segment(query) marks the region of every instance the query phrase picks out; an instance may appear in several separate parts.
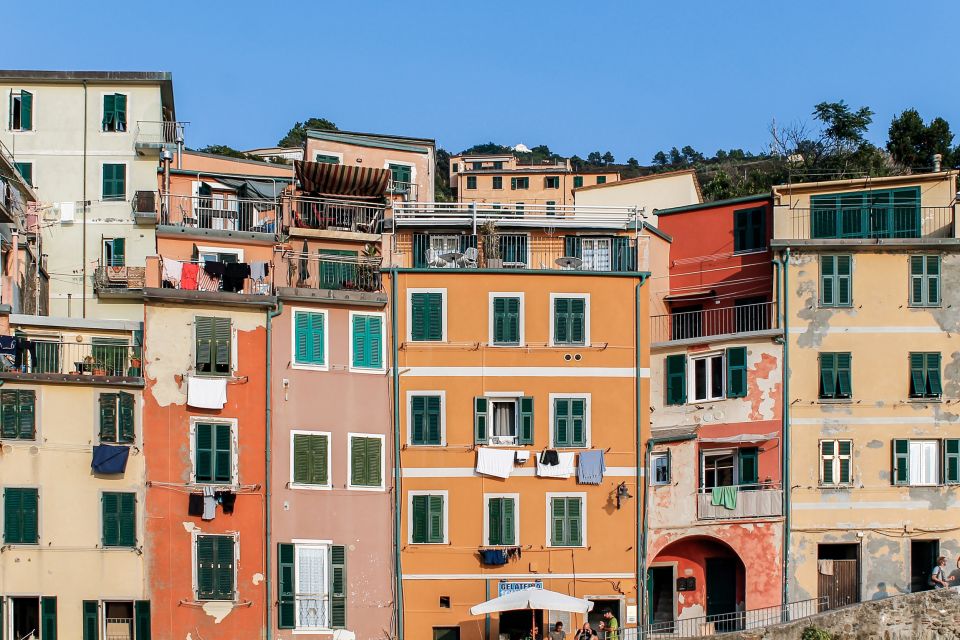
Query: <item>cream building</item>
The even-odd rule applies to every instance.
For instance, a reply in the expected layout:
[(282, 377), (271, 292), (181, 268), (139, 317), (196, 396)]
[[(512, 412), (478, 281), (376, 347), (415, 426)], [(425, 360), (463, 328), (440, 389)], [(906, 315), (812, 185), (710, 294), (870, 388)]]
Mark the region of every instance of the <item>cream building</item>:
[(574, 203), (580, 206), (634, 206), (644, 208), (653, 224), (657, 224), (656, 210), (695, 205), (703, 202), (702, 194), (695, 170), (684, 170), (654, 174), (593, 185), (586, 184), (573, 190)]
[(146, 256), (155, 254), (157, 170), (160, 150), (165, 147), (175, 149), (178, 138), (182, 141), (182, 127), (175, 122), (172, 78), (170, 73), (124, 72), (0, 71), (0, 89), (6, 99), (2, 101), (3, 125), (0, 129), (0, 141), (10, 150), (23, 176), (34, 186), (41, 201), (41, 251), (48, 256), (50, 279), (50, 313), (60, 317), (142, 319), (142, 302), (137, 298), (100, 298), (96, 292), (106, 273), (101, 267), (143, 267)]

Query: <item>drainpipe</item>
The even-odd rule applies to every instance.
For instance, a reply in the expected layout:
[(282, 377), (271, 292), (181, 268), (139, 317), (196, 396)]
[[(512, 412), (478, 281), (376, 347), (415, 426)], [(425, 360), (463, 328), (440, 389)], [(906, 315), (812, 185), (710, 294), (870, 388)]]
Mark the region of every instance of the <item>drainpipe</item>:
[(790, 248), (786, 247), (782, 259), (782, 314), (783, 322), (782, 327), (784, 332), (783, 347), (782, 379), (783, 383), (782, 436), (782, 475), (784, 519), (783, 552), (782, 605), (786, 605), (788, 601), (788, 580), (790, 545), (791, 513), (790, 467), (789, 466), (791, 442), (789, 412), (791, 407), (789, 389), (790, 372), (789, 367), (789, 332), (788, 273), (790, 254)]
[[(637, 601), (640, 608), (638, 620), (641, 626), (646, 620), (647, 611), (646, 598), (646, 578), (645, 574), (646, 560), (646, 551), (648, 524), (646, 503), (648, 498), (647, 491), (647, 484), (642, 474), (644, 469), (648, 468), (646, 459), (642, 462), (643, 449), (642, 436), (641, 403), (641, 295), (644, 279), (643, 276), (635, 288), (635, 393), (636, 429), (636, 471), (638, 494), (636, 502), (637, 516), (637, 521), (642, 523), (637, 532), (636, 574), (636, 580), (638, 595)], [(649, 456), (649, 443), (647, 443), (647, 459)], [(640, 487), (642, 487), (642, 500), (640, 493)]]
[(398, 355), (398, 320), (396, 304), (397, 296), (397, 282), (398, 272), (395, 267), (390, 270), (391, 290), (390, 309), (391, 317), (392, 369), (393, 387), (393, 426), (394, 448), (394, 550), (397, 634), (397, 640), (403, 640), (404, 635), (403, 589), (401, 563), (401, 478), (400, 455), (400, 428), (399, 424), (400, 408)]
[(83, 85), (84, 106), (83, 113), (83, 143), (82, 166), (82, 207), (83, 211), (82, 244), (82, 318), (86, 317), (87, 260), (87, 136), (88, 102), (88, 85), (85, 79)]
[(266, 616), (266, 639), (270, 640), (272, 636), (272, 627), (271, 552), (271, 537), (272, 533), (271, 518), (271, 452), (272, 430), (272, 391), (271, 387), (272, 373), (272, 319), (282, 314), (283, 308), (283, 302), (278, 299), (276, 308), (267, 310), (266, 325), (266, 392), (265, 467), (266, 471), (265, 476), (265, 562)]

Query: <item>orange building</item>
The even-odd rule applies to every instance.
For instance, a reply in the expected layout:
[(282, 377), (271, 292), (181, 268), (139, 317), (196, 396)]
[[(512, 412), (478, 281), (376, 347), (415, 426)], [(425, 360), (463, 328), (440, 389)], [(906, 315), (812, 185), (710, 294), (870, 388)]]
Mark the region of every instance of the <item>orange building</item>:
[[(530, 612), (503, 613), (498, 617), (471, 617), (468, 608), (512, 589), (533, 585), (593, 600), (598, 604), (590, 619), (597, 624), (602, 609), (609, 606), (623, 627), (637, 623), (640, 504), (637, 481), (640, 450), (647, 436), (648, 366), (646, 273), (638, 270), (638, 222), (629, 209), (597, 215), (539, 216), (506, 216), (491, 207), (443, 207), (412, 203), (393, 206), (393, 237), (389, 239), (391, 313), (393, 326), (395, 439), (401, 466), (397, 530), (401, 561), (403, 627), (407, 638), (487, 639), (529, 631)], [(563, 620), (568, 630), (583, 622), (560, 612), (538, 612), (539, 627)]]

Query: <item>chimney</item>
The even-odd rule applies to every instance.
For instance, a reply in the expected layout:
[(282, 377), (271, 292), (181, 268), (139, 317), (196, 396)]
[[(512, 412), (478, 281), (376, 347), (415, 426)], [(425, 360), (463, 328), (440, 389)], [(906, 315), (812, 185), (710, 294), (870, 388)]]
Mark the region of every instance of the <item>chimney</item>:
[(940, 172), (942, 164), (942, 154), (936, 153), (933, 157), (934, 167), (933, 165), (934, 172)]

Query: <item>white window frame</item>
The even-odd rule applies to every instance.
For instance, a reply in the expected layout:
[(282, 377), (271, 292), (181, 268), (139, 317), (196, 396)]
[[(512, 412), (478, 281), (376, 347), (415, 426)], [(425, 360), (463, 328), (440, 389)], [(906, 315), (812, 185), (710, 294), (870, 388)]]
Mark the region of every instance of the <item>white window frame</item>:
[[(386, 336), (387, 332), (386, 321), (386, 315), (384, 312), (366, 311), (354, 311), (349, 311), (348, 324), (349, 347), (348, 358), (348, 371), (352, 373), (371, 374), (383, 374), (387, 371), (386, 350)], [(354, 324), (353, 320), (356, 315), (367, 316), (378, 316), (381, 320), (381, 349), (380, 358), (382, 365), (380, 368), (357, 367), (353, 366), (354, 358), (354, 354), (353, 347), (354, 343), (353, 336), (353, 330)]]
[(238, 262), (244, 262), (244, 248), (235, 247), (220, 247), (201, 245), (197, 245), (198, 261), (202, 263), (204, 260), (204, 253), (228, 254), (232, 254), (236, 255)]
[[(428, 448), (445, 447), (447, 443), (446, 436), (446, 394), (444, 390), (408, 390), (406, 394), (406, 424), (407, 428), (406, 443), (407, 447)], [(412, 399), (416, 396), (440, 396), (440, 445), (435, 445), (412, 444)]]
[[(333, 485), (332, 480), (333, 473), (332, 462), (332, 436), (331, 432), (323, 431), (296, 429), (291, 429), (289, 433), (290, 435), (290, 452), (289, 463), (290, 467), (288, 488), (293, 489), (320, 490), (331, 490)], [(327, 471), (328, 473), (327, 484), (321, 485), (298, 483), (294, 481), (294, 435), (322, 436), (326, 436), (327, 440)]]
[[(408, 166), (411, 170), (411, 179), (410, 177), (411, 184), (417, 184), (417, 168), (415, 163), (409, 161), (385, 159), (383, 165), (383, 169), (390, 171), (390, 164), (397, 165)], [(391, 173), (391, 182), (392, 180), (392, 171)]]
[[(588, 530), (588, 522), (586, 517), (587, 507), (587, 492), (547, 492), (545, 495), (545, 527), (546, 536), (545, 543), (545, 548), (585, 548), (589, 547), (587, 534)], [(552, 498), (572, 498), (576, 497), (581, 499), (581, 545), (575, 547), (567, 546), (556, 546), (552, 545)]]
[[(611, 237), (588, 236), (584, 236), (580, 238), (581, 248), (581, 258), (585, 253), (584, 243), (591, 243), (593, 245), (591, 249), (593, 265), (589, 270), (604, 272), (608, 272), (612, 271), (613, 263), (613, 243)], [(597, 268), (596, 261), (598, 253), (598, 247), (601, 243), (605, 243), (606, 247), (607, 264), (604, 269)], [(583, 261), (585, 269), (588, 261), (584, 259)]]
[[(21, 87), (17, 89), (11, 89), (7, 97), (7, 121), (8, 125), (7, 130), (14, 134), (32, 134), (36, 132), (37, 128), (37, 116), (36, 103), (37, 93), (36, 89), (28, 89)], [(27, 130), (12, 128), (13, 113), (12, 112), (12, 98), (21, 96), (24, 89), (33, 95), (34, 100), (33, 105), (31, 129)]]
[[(131, 93), (120, 91), (101, 91), (99, 97), (99, 109), (100, 117), (98, 130), (98, 134), (111, 136), (114, 135), (125, 135), (131, 133), (131, 120), (130, 115), (132, 111), (131, 106)], [(107, 95), (122, 95), (126, 96), (127, 116), (126, 129), (123, 131), (103, 131), (102, 124), (104, 112), (104, 97)]]
[[(908, 457), (909, 455), (909, 486), (938, 486), (940, 482), (941, 453), (939, 440), (918, 439), (916, 440), (909, 440)], [(932, 448), (934, 452), (933, 459), (932, 481), (928, 482), (923, 481), (915, 482), (915, 478), (922, 480), (923, 475), (923, 471), (928, 471), (925, 465), (919, 464), (915, 464), (914, 455), (915, 447), (918, 452), (917, 457), (920, 462), (924, 461), (923, 449)]]
[[(590, 449), (592, 445), (592, 431), (591, 427), (592, 419), (592, 397), (591, 393), (549, 393), (548, 429), (549, 441), (551, 447), (558, 448), (578, 450)], [(585, 443), (583, 447), (557, 447), (554, 437), (555, 413), (555, 401), (559, 399), (581, 399), (585, 400), (584, 431)]]
[[(726, 357), (724, 351), (711, 351), (707, 352), (687, 355), (688, 361), (688, 368), (687, 377), (688, 399), (687, 404), (713, 402), (725, 399), (727, 382), (726, 377)], [(721, 391), (718, 397), (695, 398), (696, 388), (696, 361), (701, 360), (710, 360), (714, 358), (719, 358), (721, 365)], [(709, 361), (706, 368), (706, 389), (709, 396), (712, 385), (712, 375)]]
[[(488, 440), (489, 446), (517, 446), (519, 441), (520, 419), (520, 399), (525, 395), (521, 392), (486, 392), (483, 397), (487, 399)], [(514, 428), (515, 434), (512, 436), (498, 436), (494, 435), (494, 403), (509, 401), (514, 402)], [(511, 442), (498, 442), (495, 438), (510, 438)]]
[[(228, 532), (205, 532), (195, 527), (191, 530), (191, 553), (192, 575), (192, 591), (194, 600), (198, 602), (237, 602), (239, 598), (238, 572), (240, 559), (240, 534), (238, 531)], [(197, 556), (197, 538), (202, 535), (232, 537), (234, 541), (234, 557), (233, 596), (232, 600), (200, 600), (199, 595)]]
[[(324, 309), (315, 309), (300, 307), (295, 307), (291, 309), (291, 361), (290, 365), (292, 369), (300, 370), (319, 371), (330, 371), (329, 345), (329, 327), (330, 319), (328, 310)], [(306, 313), (323, 315), (323, 355), (324, 365), (319, 365), (303, 363), (298, 363), (296, 359), (297, 342), (296, 333), (296, 313)]]
[(412, 295), (418, 293), (437, 293), (441, 294), (441, 341), (416, 341), (416, 344), (424, 343), (427, 344), (433, 344), (444, 343), (448, 341), (448, 296), (446, 288), (407, 288), (406, 333), (406, 342), (410, 343), (414, 343), (412, 336), (413, 318), (412, 307)]
[[(489, 292), (488, 299), (488, 346), (495, 348), (517, 348), (526, 346), (525, 337), (525, 297), (524, 292)], [(519, 298), (519, 313), (518, 324), (519, 322), (518, 344), (496, 344), (494, 341), (494, 300), (497, 298)]]
[[(351, 490), (381, 492), (385, 491), (386, 478), (385, 473), (386, 454), (385, 443), (386, 438), (385, 434), (348, 432), (347, 437), (346, 457), (347, 481), (347, 488)], [(381, 482), (379, 486), (357, 486), (352, 484), (352, 446), (354, 437), (373, 438), (379, 439), (381, 444), (380, 467)]]
[[(520, 493), (485, 493), (483, 497), (483, 536), (481, 545), (486, 547), (495, 546), (509, 547), (519, 545), (520, 535)], [(489, 500), (498, 498), (505, 498), (514, 500), (514, 540), (510, 543), (499, 545), (493, 545), (489, 544), (490, 537), (489, 516)]]
[[(449, 522), (449, 494), (448, 490), (409, 490), (407, 493), (407, 545), (428, 546), (445, 545), (449, 544), (450, 537)], [(443, 538), (442, 542), (413, 543), (413, 496), (443, 496)]]
[[(847, 438), (818, 440), (818, 454), (820, 462), (818, 473), (819, 473), (819, 484), (824, 487), (841, 487), (853, 485), (853, 469), (852, 465), (853, 459), (852, 453), (853, 449), (852, 443), (852, 439)], [(844, 459), (849, 460), (850, 476), (849, 481), (845, 482), (840, 480), (840, 461)], [(825, 482), (823, 470), (825, 461), (830, 461), (834, 481), (829, 483)], [(825, 442), (832, 442), (834, 447), (834, 455), (828, 456), (823, 454), (822, 445)], [(851, 454), (842, 456), (839, 452), (839, 442), (849, 442)]]
[[(131, 163), (126, 161), (103, 161), (98, 164), (100, 169), (99, 176), (100, 196), (99, 203), (116, 204), (125, 204), (129, 206), (131, 197), (132, 171)], [(125, 165), (124, 194), (122, 198), (118, 198), (104, 199), (103, 188), (103, 177), (104, 167), (106, 164), (117, 165)]]
[[(587, 348), (591, 346), (591, 305), (589, 293), (569, 293), (551, 292), (549, 298), (549, 308), (548, 312), (549, 320), (549, 346), (559, 348), (570, 349)], [(564, 343), (558, 344), (555, 339), (555, 300), (559, 298), (579, 298), (584, 300), (584, 344), (580, 345), (568, 344)]]
[[(715, 457), (732, 456), (732, 476), (733, 484), (730, 486), (739, 486), (739, 464), (738, 449), (732, 448), (726, 448), (722, 449), (701, 449), (700, 454), (700, 480), (699, 489), (706, 489), (705, 481), (706, 473), (706, 469), (705, 462), (708, 457)], [(716, 485), (719, 486), (727, 486), (725, 485)]]
[(314, 148), (312, 152), (314, 160), (312, 161), (316, 162), (316, 157), (319, 155), (323, 155), (327, 156), (336, 157), (339, 159), (339, 164), (342, 165), (344, 164), (344, 156), (343, 152)]
[[(651, 453), (650, 472), (650, 486), (669, 486), (672, 482), (671, 456), (669, 452), (665, 451), (659, 451)], [(667, 459), (667, 465), (668, 477), (666, 482), (658, 481), (656, 477), (656, 461)]]
[[(329, 589), (330, 579), (330, 549), (332, 541), (295, 539), (291, 541), (294, 547), (294, 567), (295, 581), (293, 592), (294, 596), (295, 618), (293, 634), (297, 635), (304, 633), (313, 634), (331, 630), (330, 621), (331, 616), (330, 605), (330, 593)], [(324, 591), (322, 600), (326, 606), (326, 616), (324, 621), (327, 626), (315, 627), (300, 626), (299, 606), (297, 606), (297, 596), (300, 595), (296, 578), (299, 574), (300, 548), (322, 550), (324, 559), (324, 579), (322, 583)]]
[[(205, 486), (239, 488), (239, 459), (238, 420), (234, 418), (208, 418), (200, 416), (190, 416), (189, 436), (190, 444), (190, 459), (191, 463), (190, 476), (190, 485), (204, 487)], [(226, 424), (230, 426), (231, 434), (231, 481), (229, 485), (210, 483), (198, 483), (196, 479), (196, 430), (199, 423), (208, 424)]]
[(3, 638), (11, 638), (15, 637), (13, 632), (14, 626), (12, 599), (37, 599), (38, 621), (42, 621), (42, 601), (43, 595), (31, 592), (27, 593), (9, 593), (8, 595), (0, 596), (3, 605), (2, 610), (2, 624)]
[(98, 618), (101, 638), (107, 638), (107, 621), (106, 608), (107, 604), (126, 603), (130, 603), (131, 607), (133, 632), (135, 634), (131, 636), (134, 640), (140, 640), (136, 635), (136, 603), (138, 598), (113, 598), (101, 599), (97, 601), (98, 605)]

